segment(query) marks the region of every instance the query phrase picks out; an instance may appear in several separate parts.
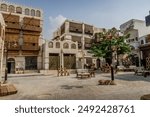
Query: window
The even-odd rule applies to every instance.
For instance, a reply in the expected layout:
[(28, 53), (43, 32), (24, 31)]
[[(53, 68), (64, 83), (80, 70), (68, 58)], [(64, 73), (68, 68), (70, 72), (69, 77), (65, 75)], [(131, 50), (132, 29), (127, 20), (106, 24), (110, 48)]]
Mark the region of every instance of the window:
[(10, 5), (8, 10), (10, 11), (8, 12), (14, 13), (15, 11), (15, 7), (11, 5)]
[(76, 45), (75, 44), (71, 44), (71, 49), (76, 49)]
[(60, 42), (56, 42), (56, 48), (60, 48)]
[(38, 9), (36, 12), (36, 16), (39, 17), (41, 17), (41, 13)]
[(27, 7), (25, 10), (25, 15), (29, 15), (29, 9)]
[(66, 48), (70, 48), (69, 47), (68, 43), (64, 43), (63, 46), (63, 48), (68, 49)]
[(16, 9), (16, 13), (21, 14), (22, 14), (22, 8), (21, 7), (17, 7)]
[(138, 37), (136, 37), (135, 40), (138, 41)]
[(134, 39), (131, 39), (131, 42), (134, 42)]
[(53, 42), (49, 42), (49, 45), (48, 43), (49, 48), (53, 48)]
[(141, 44), (144, 44), (144, 42), (145, 41), (141, 40)]
[(31, 12), (31, 16), (35, 16), (35, 10), (32, 9)]
[(31, 44), (34, 46), (37, 44), (33, 43)]
[(130, 39), (128, 41), (130, 44)]
[(1, 10), (3, 11), (7, 11), (7, 5), (5, 4), (1, 4)]

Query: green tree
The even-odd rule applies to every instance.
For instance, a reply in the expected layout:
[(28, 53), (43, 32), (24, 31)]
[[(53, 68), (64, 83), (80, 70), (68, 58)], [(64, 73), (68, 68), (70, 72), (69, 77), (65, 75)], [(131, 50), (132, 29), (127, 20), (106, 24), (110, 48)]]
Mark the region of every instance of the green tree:
[(115, 28), (113, 28), (107, 31), (104, 28), (103, 32), (101, 32), (97, 34), (100, 41), (97, 43), (93, 44), (93, 45), (90, 50), (90, 53), (92, 53), (97, 57), (101, 57), (105, 58), (108, 63), (112, 66), (111, 63), (112, 65), (112, 54), (115, 50), (116, 51), (117, 57), (117, 66), (118, 64), (118, 56), (121, 54), (129, 53), (131, 51), (130, 46), (130, 45), (125, 42), (125, 39), (129, 37), (129, 35), (124, 35), (120, 36), (118, 30)]

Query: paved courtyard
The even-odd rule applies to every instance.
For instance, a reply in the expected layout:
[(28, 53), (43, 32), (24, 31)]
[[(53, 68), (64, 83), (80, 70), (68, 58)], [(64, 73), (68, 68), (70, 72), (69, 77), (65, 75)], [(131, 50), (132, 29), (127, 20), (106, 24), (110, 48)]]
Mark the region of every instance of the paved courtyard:
[(107, 85), (98, 85), (98, 80), (103, 79), (110, 79), (110, 74), (98, 73), (97, 73), (95, 78), (87, 79), (77, 79), (75, 74), (71, 74), (70, 76), (64, 77), (57, 77), (56, 74), (42, 75), (32, 75), (26, 76), (8, 77), (8, 82), (12, 83), (16, 86), (18, 90), (17, 94), (1, 97), (0, 98), (1, 99), (23, 100), (32, 100), (30, 99), (37, 100), (53, 100), (51, 99), (58, 100), (74, 100), (72, 99), (83, 100), (85, 99), (90, 100), (115, 100), (132, 100), (134, 99), (139, 100), (142, 95), (150, 93), (150, 78), (149, 76), (145, 78), (142, 76), (136, 76), (132, 73), (124, 72), (126, 73), (121, 73), (115, 74), (115, 80), (117, 84), (118, 85), (111, 85), (113, 86)]

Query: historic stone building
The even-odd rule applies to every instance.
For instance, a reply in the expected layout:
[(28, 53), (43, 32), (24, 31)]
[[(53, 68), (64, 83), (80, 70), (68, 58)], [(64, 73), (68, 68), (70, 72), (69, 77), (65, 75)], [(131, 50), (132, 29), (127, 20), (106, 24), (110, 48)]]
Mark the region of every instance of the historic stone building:
[(5, 33), (5, 22), (4, 22), (2, 14), (0, 12), (0, 83), (2, 79), (3, 67), (3, 59), (4, 51), (4, 47)]
[(126, 34), (130, 34), (130, 37), (127, 39), (126, 40), (127, 43), (131, 45), (133, 59), (132, 61), (133, 65), (140, 66), (141, 66), (142, 62), (141, 59), (142, 61), (142, 52), (139, 48), (139, 47), (141, 44), (141, 40), (143, 40), (142, 38), (146, 36), (148, 33), (149, 35), (150, 29), (150, 27), (146, 27), (145, 21), (134, 19), (132, 19), (120, 25), (120, 29), (122, 33), (123, 32), (126, 36)]
[[(5, 53), (4, 60), (3, 62), (5, 67), (7, 64), (8, 72), (9, 73), (15, 73), (17, 69), (30, 70), (36, 70), (41, 69), (42, 62), (41, 61), (42, 57), (41, 50), (41, 41), (42, 37), (43, 13), (41, 9), (37, 9), (25, 6), (14, 4), (7, 2), (4, 1), (0, 2), (0, 12), (2, 13), (3, 17), (4, 20), (6, 24), (5, 35)], [(7, 57), (7, 62), (6, 60)], [(7, 56), (8, 54), (8, 58)]]
[[(140, 44), (139, 48), (141, 52), (141, 59), (143, 64), (145, 68), (150, 69), (150, 32), (148, 29), (149, 33), (146, 35), (142, 36), (139, 40)], [(147, 17), (146, 15), (145, 21), (146, 19), (145, 25), (148, 27), (146, 28), (150, 28), (150, 13)]]
[[(95, 41), (93, 37), (96, 32), (102, 32), (103, 30), (104, 29), (97, 28), (92, 25), (91, 25), (81, 22), (70, 20), (65, 20), (65, 22), (61, 25), (59, 29), (53, 33), (53, 38), (51, 41), (47, 41), (44, 47), (45, 49), (43, 59), (44, 60), (43, 63), (44, 69), (48, 70), (53, 69), (57, 69), (61, 66), (65, 67), (68, 69), (84, 68), (86, 64), (87, 65), (91, 65), (93, 62), (96, 66), (100, 66), (100, 62), (97, 63), (97, 58), (93, 57), (88, 51), (91, 47), (92, 45)], [(59, 66), (53, 66), (51, 65), (55, 62), (57, 63), (58, 61), (61, 63), (57, 64)]]

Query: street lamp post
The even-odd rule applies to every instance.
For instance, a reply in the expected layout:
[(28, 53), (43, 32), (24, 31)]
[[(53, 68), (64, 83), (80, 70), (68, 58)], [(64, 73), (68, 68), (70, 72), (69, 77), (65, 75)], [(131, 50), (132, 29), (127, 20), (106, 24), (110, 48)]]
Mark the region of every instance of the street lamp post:
[(0, 67), (0, 84), (2, 80), (2, 75), (3, 69), (2, 71), (3, 67), (3, 61), (4, 47), (5, 33), (5, 29), (6, 25), (4, 19), (2, 15), (2, 13), (0, 13), (0, 30), (1, 34), (0, 32), (1, 44), (1, 56), (0, 54), (1, 59), (0, 62), (1, 60)]

